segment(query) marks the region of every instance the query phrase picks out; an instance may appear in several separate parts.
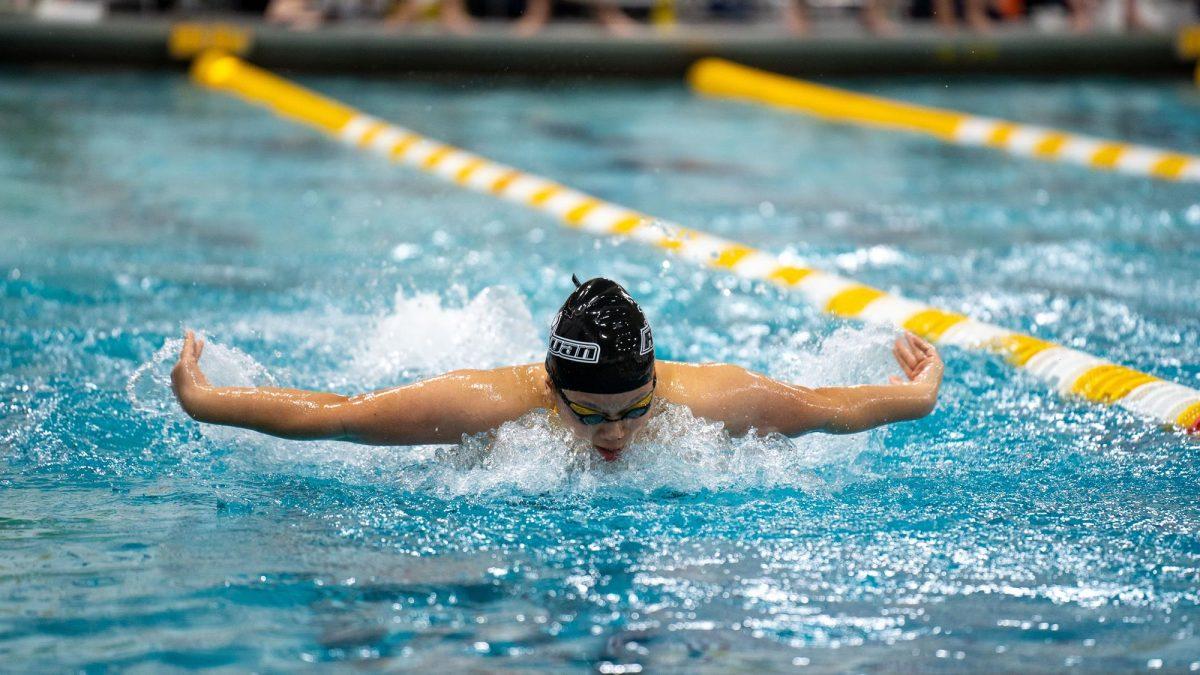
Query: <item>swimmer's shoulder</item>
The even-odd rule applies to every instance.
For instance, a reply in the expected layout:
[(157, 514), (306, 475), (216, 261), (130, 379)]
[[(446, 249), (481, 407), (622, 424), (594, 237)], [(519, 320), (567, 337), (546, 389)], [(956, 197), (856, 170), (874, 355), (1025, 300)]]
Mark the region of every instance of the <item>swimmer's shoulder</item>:
[(548, 379), (544, 363), (538, 363), (503, 367), (488, 371), (489, 377), (494, 378), (494, 384), (505, 398), (515, 401), (520, 401), (523, 406), (529, 409), (552, 407), (551, 391), (547, 383)]
[(658, 360), (656, 364), (656, 372), (658, 379), (658, 390), (663, 398), (673, 402), (688, 405), (693, 405), (723, 391), (728, 387), (745, 379), (748, 372), (741, 367), (725, 363), (692, 363)]

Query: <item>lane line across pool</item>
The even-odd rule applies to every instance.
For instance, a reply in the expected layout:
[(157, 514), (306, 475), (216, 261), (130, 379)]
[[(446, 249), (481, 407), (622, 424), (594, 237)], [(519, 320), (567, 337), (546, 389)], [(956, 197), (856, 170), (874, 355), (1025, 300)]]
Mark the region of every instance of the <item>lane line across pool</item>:
[(1050, 342), (884, 292), (844, 277), (790, 264), (776, 256), (744, 245), (658, 219), (428, 138), (361, 113), (226, 54), (208, 52), (193, 62), (192, 77), (200, 84), (232, 94), (319, 129), (352, 146), (371, 150), (394, 162), (403, 163), (462, 186), (552, 214), (568, 227), (603, 236), (624, 236), (670, 251), (684, 258), (749, 279), (769, 281), (794, 291), (822, 310), (838, 316), (902, 327), (938, 343), (1005, 355), (1011, 364), (1049, 383), (1060, 392), (1102, 404), (1122, 407), (1141, 417), (1194, 432), (1200, 431), (1200, 392)]
[(1200, 181), (1200, 157), (1161, 149), (1067, 133), (1062, 131), (886, 99), (821, 85), (739, 65), (722, 59), (706, 58), (693, 65), (687, 76), (692, 89), (703, 94), (754, 102), (810, 114), (825, 120), (927, 134), (951, 144), (992, 147), (1005, 150), (1011, 154), (1048, 161), (1078, 164), (1095, 169), (1116, 171), (1175, 181)]

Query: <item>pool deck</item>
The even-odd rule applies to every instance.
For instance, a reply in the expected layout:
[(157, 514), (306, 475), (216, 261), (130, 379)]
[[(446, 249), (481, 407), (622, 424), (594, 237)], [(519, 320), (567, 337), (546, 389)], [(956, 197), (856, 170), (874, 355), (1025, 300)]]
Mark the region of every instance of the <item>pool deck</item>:
[(372, 24), (348, 23), (310, 31), (293, 31), (256, 22), (215, 20), (114, 18), (91, 24), (0, 18), (0, 64), (98, 65), (149, 68), (182, 68), (199, 47), (221, 45), (264, 67), (283, 70), (387, 74), (410, 72), (451, 72), (518, 75), (678, 77), (699, 56), (718, 56), (761, 68), (802, 76), (906, 74), (1133, 74), (1188, 75), (1195, 62), (1179, 49), (1183, 39), (1172, 32), (1140, 33), (1047, 34), (1025, 29), (1001, 29), (990, 35), (946, 34), (927, 26), (908, 26), (901, 36), (877, 39), (846, 23), (819, 27), (813, 36), (797, 38), (772, 25), (680, 26), (666, 33), (649, 28), (634, 37), (613, 37), (587, 24), (552, 25), (534, 38), (519, 38), (501, 26), (485, 26), (471, 36), (447, 36), (428, 27), (394, 33)]

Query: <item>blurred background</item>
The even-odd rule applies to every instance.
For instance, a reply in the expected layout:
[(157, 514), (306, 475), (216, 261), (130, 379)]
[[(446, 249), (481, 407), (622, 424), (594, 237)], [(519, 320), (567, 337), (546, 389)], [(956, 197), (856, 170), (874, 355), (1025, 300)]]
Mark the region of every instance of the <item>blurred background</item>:
[[(205, 367), (216, 384), (283, 385), (355, 394), (462, 369), (540, 360), (549, 320), (580, 275), (620, 279), (651, 316), (660, 359), (731, 362), (810, 387), (880, 381), (897, 372), (888, 347), (895, 331), (821, 313), (792, 291), (690, 261), (626, 237), (593, 237), (532, 209), (369, 154), (237, 98), (196, 84), (182, 72), (200, 51), (215, 46), (367, 114), (619, 204), (824, 270), (1200, 389), (1200, 88), (1195, 83), (1197, 2), (1178, 0), (0, 0), (0, 671), (165, 672), (188, 669), (279, 672), (327, 666), (358, 670), (641, 672), (1095, 672), (1200, 672), (1200, 440), (1128, 411), (1066, 395), (995, 355), (946, 346), (947, 377), (931, 417), (852, 436), (733, 438), (681, 409), (654, 419), (666, 441), (640, 442), (618, 468), (583, 462), (543, 411), (452, 447), (370, 448), (339, 442), (302, 443), (194, 423), (176, 406), (168, 381), (184, 328), (206, 333)], [(967, 145), (696, 94), (681, 76), (701, 56), (716, 56), (898, 101), (962, 112), (992, 131)], [(1119, 143), (1104, 163), (1038, 161), (1017, 151), (1065, 141), (1069, 132), (1085, 150)]]
[(885, 37), (933, 31), (946, 36), (961, 31), (987, 35), (994, 32), (1029, 31), (1048, 34), (1079, 34), (1120, 31), (1141, 32), (1173, 29), (1196, 19), (1200, 4), (1195, 0), (0, 0), (0, 19), (32, 18), (64, 21), (95, 22), (107, 17), (173, 19), (201, 17), (266, 22), (271, 25), (310, 31), (329, 26), (371, 27), (398, 34), (445, 31), (459, 36), (510, 28), (516, 38), (533, 36), (548, 28), (594, 26), (612, 36), (644, 36), (651, 30), (662, 33), (680, 29), (751, 29), (764, 36), (784, 34), (799, 40), (811, 36), (860, 34)]

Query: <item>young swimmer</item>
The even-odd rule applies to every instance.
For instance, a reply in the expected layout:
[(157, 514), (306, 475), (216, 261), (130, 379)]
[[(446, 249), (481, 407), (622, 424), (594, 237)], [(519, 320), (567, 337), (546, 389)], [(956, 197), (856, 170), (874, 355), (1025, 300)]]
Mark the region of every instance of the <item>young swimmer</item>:
[(185, 412), (198, 421), (246, 428), (289, 439), (333, 439), (380, 445), (444, 444), (461, 442), (463, 436), (487, 431), (536, 409), (552, 410), (578, 438), (588, 442), (604, 460), (616, 461), (659, 408), (651, 406), (655, 398), (688, 407), (695, 416), (722, 422), (731, 434), (779, 432), (791, 437), (814, 431), (842, 434), (859, 432), (893, 422), (922, 418), (935, 407), (944, 365), (933, 346), (910, 333), (896, 340), (893, 353), (906, 378), (892, 377), (887, 385), (811, 388), (780, 382), (734, 365), (655, 362), (652, 332), (639, 306), (618, 283), (598, 277), (576, 287), (553, 320), (546, 362), (484, 370), (459, 370), (414, 384), (353, 396), (280, 388), (213, 387), (197, 364), (204, 346), (189, 330), (172, 376), (173, 390)]

